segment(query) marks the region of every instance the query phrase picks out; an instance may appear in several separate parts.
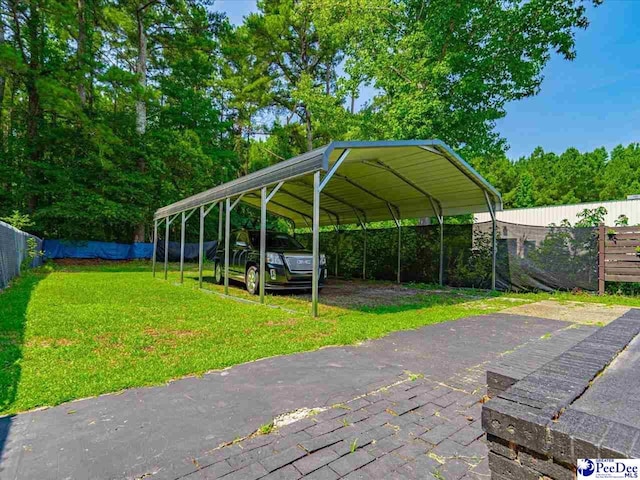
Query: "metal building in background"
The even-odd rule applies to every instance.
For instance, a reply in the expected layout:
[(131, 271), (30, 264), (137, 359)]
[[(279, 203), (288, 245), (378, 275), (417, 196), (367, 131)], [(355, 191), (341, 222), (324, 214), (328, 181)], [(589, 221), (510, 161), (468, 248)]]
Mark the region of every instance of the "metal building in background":
[[(640, 225), (640, 199), (627, 199), (627, 200), (581, 203), (577, 204), (503, 210), (497, 214), (498, 221), (522, 225), (539, 226), (548, 226), (552, 224), (560, 225), (563, 220), (567, 220), (574, 226), (580, 219), (577, 215), (585, 209), (594, 209), (603, 206), (607, 211), (604, 221), (607, 226), (615, 226), (617, 218), (621, 215), (627, 216), (629, 225)], [(475, 222), (479, 223), (491, 220), (489, 213), (477, 213), (474, 217)]]
[[(225, 205), (225, 294), (228, 293), (228, 262), (230, 223), (230, 211), (241, 201), (261, 210), (260, 289), (260, 301), (264, 303), (265, 257), (264, 239), (267, 212), (289, 219), (297, 228), (311, 228), (313, 233), (313, 265), (312, 312), (315, 317), (318, 312), (319, 251), (319, 234), (321, 226), (333, 226), (338, 230), (341, 225), (358, 224), (366, 238), (366, 227), (369, 222), (391, 220), (399, 227), (402, 219), (436, 217), (440, 226), (440, 283), (444, 282), (442, 261), (444, 221), (445, 216), (489, 212), (493, 222), (494, 250), (493, 283), (495, 289), (495, 213), (503, 209), (500, 194), (468, 164), (449, 147), (439, 140), (410, 140), (406, 141), (360, 141), (336, 142), (226, 183), (157, 210), (154, 217), (155, 245), (159, 223), (164, 221), (168, 239), (169, 225), (180, 215), (184, 220), (196, 209), (201, 209), (200, 235), (202, 240), (203, 225), (202, 216), (207, 206), (207, 213), (216, 205)], [(401, 231), (398, 227), (398, 282), (400, 278)], [(180, 224), (183, 232), (186, 219)]]

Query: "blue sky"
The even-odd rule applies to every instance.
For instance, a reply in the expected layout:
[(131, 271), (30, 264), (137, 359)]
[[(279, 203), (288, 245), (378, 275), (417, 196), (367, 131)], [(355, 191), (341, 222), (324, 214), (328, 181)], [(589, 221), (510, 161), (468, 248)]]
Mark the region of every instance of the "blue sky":
[[(535, 147), (541, 146), (547, 151), (561, 152), (572, 145), (583, 151), (603, 146), (610, 149), (617, 145), (640, 141), (640, 27), (640, 0), (605, 0), (604, 4), (596, 8), (589, 7), (590, 27), (584, 31), (578, 31), (576, 37), (577, 57), (572, 63), (554, 55), (544, 72), (545, 77), (541, 91), (537, 96), (508, 104), (506, 117), (497, 123), (497, 129), (510, 145), (508, 156), (514, 159), (532, 152)], [(255, 10), (255, 0), (217, 0), (216, 8), (227, 13), (233, 23), (241, 23), (243, 16)]]

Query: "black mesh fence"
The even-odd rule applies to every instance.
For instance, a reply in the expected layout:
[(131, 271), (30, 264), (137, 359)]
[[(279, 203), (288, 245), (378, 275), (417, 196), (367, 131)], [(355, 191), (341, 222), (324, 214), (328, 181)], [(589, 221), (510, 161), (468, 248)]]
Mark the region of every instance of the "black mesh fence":
[[(596, 291), (598, 287), (598, 228), (544, 227), (528, 226), (498, 222), (497, 285), (499, 289), (520, 291), (537, 290), (581, 290)], [(491, 233), (490, 224), (478, 224), (478, 230)]]
[[(498, 222), (497, 230), (496, 285), (501, 290), (527, 291), (544, 290), (597, 290), (597, 228), (541, 227), (520, 225)], [(446, 285), (463, 287), (490, 288), (492, 267), (492, 225), (488, 223), (444, 226), (444, 281)], [(401, 281), (406, 282), (438, 283), (439, 275), (440, 229), (438, 225), (401, 227)], [(320, 239), (321, 252), (326, 254), (329, 273), (336, 274), (336, 259), (338, 264), (337, 275), (346, 278), (363, 278), (365, 232), (358, 229), (338, 232), (331, 231), (321, 232)], [(398, 243), (398, 229), (367, 229), (366, 236), (366, 279), (393, 280), (397, 279)], [(311, 234), (305, 233), (296, 236), (306, 247), (311, 248)]]
[[(185, 243), (184, 254), (184, 262), (198, 263), (199, 259), (199, 243)], [(210, 261), (215, 259), (218, 244), (217, 240), (203, 242), (204, 259)], [(169, 242), (168, 247), (168, 262), (179, 262), (181, 257), (181, 250), (179, 242)], [(157, 244), (156, 255), (156, 261), (160, 262), (164, 262), (165, 254), (165, 245), (164, 240), (160, 239)]]

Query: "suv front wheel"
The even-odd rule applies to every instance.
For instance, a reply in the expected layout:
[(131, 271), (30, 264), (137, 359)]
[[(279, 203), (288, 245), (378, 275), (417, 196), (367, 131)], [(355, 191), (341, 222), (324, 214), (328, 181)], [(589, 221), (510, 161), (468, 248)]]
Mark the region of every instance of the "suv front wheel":
[(223, 268), (221, 262), (216, 262), (214, 272), (215, 282), (220, 285), (223, 284), (224, 279)]
[(246, 289), (250, 294), (254, 295), (258, 293), (259, 285), (259, 276), (258, 269), (256, 266), (252, 266), (247, 269), (245, 281)]

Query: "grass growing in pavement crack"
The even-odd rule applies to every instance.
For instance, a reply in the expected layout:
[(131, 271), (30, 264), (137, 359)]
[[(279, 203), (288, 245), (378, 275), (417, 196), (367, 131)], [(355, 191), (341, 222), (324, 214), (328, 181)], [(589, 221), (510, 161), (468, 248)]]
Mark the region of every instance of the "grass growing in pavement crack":
[(436, 470), (432, 472), (433, 477), (438, 480), (446, 480), (444, 476), (443, 476), (441, 472)]
[(415, 381), (419, 379), (424, 378), (424, 374), (418, 373), (414, 373), (409, 371), (405, 371), (405, 374), (407, 374), (410, 381)]
[(357, 448), (357, 438), (355, 438), (350, 445), (350, 452), (353, 453), (354, 453)]
[(263, 425), (258, 429), (258, 433), (262, 435), (266, 435), (272, 432), (274, 428), (274, 424), (273, 422), (269, 422), (269, 423)]

